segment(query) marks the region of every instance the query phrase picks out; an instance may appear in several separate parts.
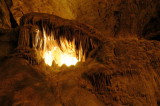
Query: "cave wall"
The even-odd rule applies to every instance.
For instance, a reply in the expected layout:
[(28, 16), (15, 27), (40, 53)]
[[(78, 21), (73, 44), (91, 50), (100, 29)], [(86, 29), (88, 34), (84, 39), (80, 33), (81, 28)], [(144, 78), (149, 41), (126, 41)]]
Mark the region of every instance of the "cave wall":
[(81, 22), (84, 23), (91, 25), (99, 30), (103, 33), (106, 38), (110, 37), (121, 36), (142, 36), (142, 32), (145, 26), (150, 20), (153, 17), (157, 16), (157, 10), (159, 6), (158, 2), (160, 1), (158, 0), (126, 0), (128, 1), (122, 0), (118, 0), (114, 1), (108, 0), (91, 0), (93, 1), (87, 0), (65, 0), (61, 1), (49, 0), (29, 0), (31, 1), (26, 0), (16, 1), (18, 0), (13, 0), (13, 5), (11, 9), (12, 13), (18, 23), (19, 22), (20, 17), (27, 13), (32, 12), (37, 12), (48, 13), (52, 14), (57, 15), (63, 18), (76, 20)]
[[(13, 16), (13, 15), (10, 10), (11, 6), (13, 5), (12, 0), (0, 0), (0, 61), (1, 61), (6, 57), (12, 52), (13, 52), (14, 48), (16, 47), (17, 43), (18, 28), (16, 28), (18, 25)], [(13, 28), (15, 29), (10, 29)]]
[[(151, 39), (153, 39), (147, 36), (156, 36), (160, 34), (156, 32), (158, 31), (157, 30), (153, 32), (156, 26), (156, 23), (160, 21), (159, 14), (159, 10), (160, 12), (159, 5), (160, 5), (159, 0), (127, 0), (129, 1), (119, 0), (114, 1), (106, 0), (91, 0), (93, 1), (87, 0), (65, 0), (61, 1), (49, 0), (29, 0), (31, 1), (23, 0), (1, 0), (0, 3), (1, 6), (0, 11), (1, 16), (0, 19), (0, 27), (3, 28), (17, 27), (17, 22), (19, 25), (19, 20), (24, 14), (32, 12), (36, 12), (47, 13), (59, 16), (66, 19), (76, 20), (80, 22), (88, 24), (94, 27), (103, 33), (104, 37), (104, 38), (113, 37), (130, 36), (135, 37), (135, 36), (147, 38)], [(148, 25), (154, 26), (150, 29), (148, 28)], [(148, 34), (147, 29), (151, 30)], [(156, 17), (156, 22), (151, 20), (155, 19)], [(156, 34), (152, 35), (150, 33), (156, 33)]]
[(52, 106), (160, 106), (160, 71), (159, 73), (160, 66), (160, 44), (158, 41), (136, 40), (108, 40), (106, 43), (96, 50), (97, 53), (94, 56), (98, 63), (92, 59), (88, 60), (84, 63), (79, 63), (74, 67), (61, 67), (58, 69), (55, 67), (46, 67), (44, 64), (34, 65), (29, 64), (29, 62), (21, 58), (13, 57), (8, 59), (7, 61), (0, 65), (0, 86), (0, 95), (0, 106), (23, 105), (27, 105), (31, 106), (35, 105)]
[(9, 10), (8, 9), (8, 5), (7, 5), (5, 0), (1, 0), (0, 3), (0, 28), (7, 28), (11, 27), (10, 18)]
[(6, 58), (12, 53), (13, 53), (15, 48), (17, 47), (17, 44), (18, 40), (17, 42), (18, 38), (17, 40), (19, 32), (18, 30), (20, 29), (17, 28), (15, 29), (0, 29), (0, 61), (1, 61)]
[(10, 9), (11, 8), (13, 4), (12, 0), (1, 0), (0, 3), (0, 28), (6, 28), (4, 29), (9, 28), (16, 28), (18, 25), (15, 19), (14, 18), (12, 13)]
[[(7, 61), (0, 65), (0, 85), (5, 85), (0, 87), (0, 105), (33, 105), (33, 103), (41, 105), (66, 105), (71, 106), (79, 104), (82, 105), (95, 105), (101, 106), (101, 102), (106, 105), (111, 105), (116, 106), (121, 105), (140, 106), (144, 105), (148, 106), (152, 105), (155, 106), (160, 105), (160, 84), (159, 80), (160, 76), (159, 72), (160, 64), (160, 43), (157, 41), (137, 40), (129, 39), (121, 40), (106, 40), (104, 45), (93, 52), (90, 56), (98, 61), (98, 65), (89, 63), (85, 63), (84, 67), (65, 71), (63, 71), (55, 75), (52, 71), (48, 71), (48, 68), (41, 66), (41, 64), (34, 69), (27, 61), (20, 57), (13, 56), (10, 61)], [(106, 0), (73, 0), (75, 1), (69, 0), (58, 1), (40, 0), (13, 0), (13, 6), (7, 4), (11, 0), (6, 0), (7, 2), (0, 0), (1, 17), (1, 28), (10, 28), (14, 26), (12, 19), (19, 22), (20, 17), (29, 12), (40, 12), (54, 14), (66, 19), (73, 19), (83, 23), (86, 23), (96, 28), (102, 32), (106, 38), (111, 37), (130, 36), (151, 36), (150, 33), (156, 33), (156, 37), (158, 35), (159, 27), (157, 24), (159, 21), (159, 7), (158, 0), (127, 0), (129, 1), (119, 0), (112, 1)], [(0, 59), (10, 54), (16, 46), (17, 31), (13, 30), (4, 30), (0, 30)], [(43, 75), (41, 71), (46, 71), (47, 75)], [(14, 18), (11, 19), (12, 13)], [(7, 7), (11, 8), (11, 12)]]

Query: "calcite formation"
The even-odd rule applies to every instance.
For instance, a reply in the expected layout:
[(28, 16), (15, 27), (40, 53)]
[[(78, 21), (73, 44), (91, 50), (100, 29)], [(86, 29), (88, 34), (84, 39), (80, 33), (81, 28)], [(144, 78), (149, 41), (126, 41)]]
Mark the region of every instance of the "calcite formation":
[[(0, 3), (0, 80), (0, 106), (15, 106), (19, 105), (32, 106), (127, 106), (160, 106), (160, 36), (159, 38), (160, 31), (159, 27), (160, 19), (160, 0), (77, 0), (1, 0)], [(86, 57), (86, 62), (79, 62), (74, 66), (68, 67), (64, 65), (60, 67), (55, 64), (51, 66), (47, 66), (42, 59), (41, 52), (46, 49), (50, 49), (52, 43), (56, 41), (57, 46), (63, 49), (61, 42), (62, 39), (66, 39), (69, 42), (74, 42), (75, 48), (77, 52), (76, 54), (78, 57), (79, 50), (83, 48), (83, 53)], [(20, 24), (18, 27), (16, 23)]]
[(89, 26), (79, 23), (75, 21), (66, 20), (61, 18), (57, 16), (41, 13), (32, 13), (22, 16), (20, 24), (21, 24), (18, 42), (18, 47), (26, 48), (24, 47), (33, 48), (40, 50), (48, 49), (53, 45), (49, 44), (46, 44), (49, 42), (45, 40), (49, 37), (54, 43), (54, 39), (60, 48), (61, 48), (61, 41), (62, 39), (66, 39), (69, 42), (73, 42), (74, 40), (74, 44), (76, 49), (77, 58), (81, 54), (79, 54), (80, 49), (82, 49), (82, 55), (86, 56), (84, 57), (86, 58), (92, 50), (96, 48), (103, 43), (102, 39), (100, 38), (101, 34), (93, 28)]

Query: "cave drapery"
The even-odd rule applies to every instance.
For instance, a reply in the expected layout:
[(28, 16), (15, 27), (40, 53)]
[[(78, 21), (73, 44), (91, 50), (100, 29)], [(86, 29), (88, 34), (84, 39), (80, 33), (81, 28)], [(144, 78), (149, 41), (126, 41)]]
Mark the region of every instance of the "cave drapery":
[[(79, 61), (84, 61), (87, 56), (88, 58), (89, 53), (94, 49), (98, 47), (98, 46), (102, 44), (102, 40), (99, 38), (95, 37), (95, 35), (100, 35), (100, 33), (93, 28), (89, 26), (73, 21), (63, 19), (57, 16), (52, 15), (48, 14), (40, 13), (29, 13), (31, 14), (27, 14), (21, 18), (20, 22), (21, 28), (20, 26), (20, 31), (18, 41), (18, 48), (33, 48), (40, 51), (49, 50), (51, 50), (55, 44), (60, 48), (62, 52), (66, 52), (64, 50), (66, 49), (69, 44), (74, 45), (75, 51), (76, 52), (75, 54)], [(64, 41), (65, 43), (63, 46)], [(66, 47), (65, 49), (63, 48)]]

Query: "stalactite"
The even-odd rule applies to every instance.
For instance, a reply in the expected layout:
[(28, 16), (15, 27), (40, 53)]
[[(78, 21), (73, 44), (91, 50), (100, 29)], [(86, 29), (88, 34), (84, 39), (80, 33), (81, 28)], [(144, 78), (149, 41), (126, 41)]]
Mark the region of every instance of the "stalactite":
[(40, 50), (44, 48), (44, 38), (41, 32), (40, 32), (38, 27), (33, 25), (24, 25), (26, 26), (22, 26), (20, 29), (19, 37), (18, 42), (18, 47), (22, 47), (26, 48), (26, 47), (30, 48), (34, 48)]
[[(97, 37), (100, 37), (100, 33), (99, 33), (94, 29), (89, 26), (72, 21), (64, 19), (61, 18), (56, 16), (42, 13), (31, 13), (23, 16), (20, 21), (21, 28), (20, 29), (20, 33), (19, 37), (18, 46), (22, 46), (26, 47), (35, 48), (39, 50), (42, 50), (46, 48), (46, 40), (49, 36), (49, 39), (55, 40), (60, 48), (63, 50), (61, 43), (61, 39), (65, 39), (69, 42), (73, 42), (73, 40), (75, 44), (76, 54), (78, 58), (83, 58), (79, 56), (81, 55), (80, 54), (86, 57), (87, 57), (90, 51), (98, 47), (102, 42), (103, 41), (99, 38)], [(82, 49), (82, 53), (79, 52), (80, 49)]]

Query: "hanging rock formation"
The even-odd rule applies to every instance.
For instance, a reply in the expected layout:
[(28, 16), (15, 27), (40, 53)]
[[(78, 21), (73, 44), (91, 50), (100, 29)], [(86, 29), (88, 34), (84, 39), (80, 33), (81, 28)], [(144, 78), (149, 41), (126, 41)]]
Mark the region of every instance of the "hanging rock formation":
[(100, 33), (90, 26), (88, 26), (84, 24), (78, 23), (79, 22), (63, 19), (57, 16), (41, 13), (31, 13), (23, 16), (20, 23), (21, 24), (18, 42), (18, 47), (24, 48), (28, 47), (29, 48), (34, 48), (38, 50), (41, 50), (48, 49), (47, 46), (48, 45), (51, 47), (51, 44), (47, 44), (48, 42), (45, 40), (49, 37), (52, 41), (50, 42), (54, 42), (54, 40), (56, 41), (60, 48), (61, 48), (61, 41), (62, 39), (66, 39), (69, 42), (74, 42), (77, 56), (79, 58), (80, 49), (82, 48), (82, 55), (88, 57), (89, 53), (94, 49), (99, 47), (98, 46), (102, 44), (102, 40), (101, 36), (102, 36)]
[[(23, 105), (28, 106), (127, 106), (160, 106), (160, 60), (159, 23), (160, 17), (159, 13), (160, 9), (160, 0), (77, 0), (13, 0), (13, 7), (10, 0), (0, 0), (0, 27), (6, 29), (0, 29), (0, 106), (19, 106)], [(75, 67), (74, 66), (66, 67), (65, 65), (60, 67), (54, 66), (49, 67), (42, 61), (38, 51), (46, 49), (51, 49), (47, 46), (46, 37), (56, 41), (61, 48), (61, 39), (65, 39), (70, 42), (75, 41), (75, 43), (77, 52), (82, 45), (84, 54), (88, 55), (86, 61), (77, 63)], [(12, 28), (17, 25), (14, 24), (14, 18), (20, 26), (14, 29)], [(29, 13), (31, 12), (42, 12), (40, 13)], [(99, 33), (96, 29), (99, 29)]]

